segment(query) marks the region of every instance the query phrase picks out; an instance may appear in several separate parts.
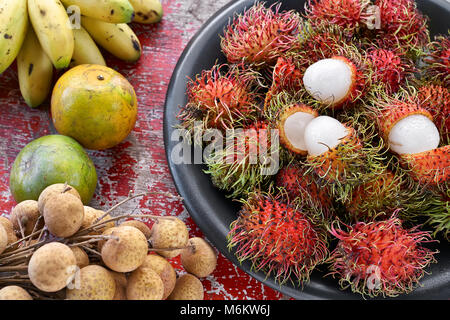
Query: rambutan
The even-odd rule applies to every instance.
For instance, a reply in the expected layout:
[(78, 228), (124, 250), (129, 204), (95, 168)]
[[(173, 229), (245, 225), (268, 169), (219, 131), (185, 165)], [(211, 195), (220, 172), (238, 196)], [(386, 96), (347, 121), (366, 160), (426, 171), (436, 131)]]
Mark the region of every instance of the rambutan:
[(243, 205), (236, 220), (232, 222), (228, 236), (228, 245), (230, 249), (236, 247), (235, 253), (239, 261), (249, 260), (252, 264), (252, 268), (256, 271), (264, 271), (267, 276), (274, 275), (275, 279), (281, 284), (289, 280), (296, 281), (301, 285), (308, 282), (310, 274), (317, 265), (322, 263), (328, 256), (326, 233), (318, 227), (312, 219), (297, 208), (285, 202), (280, 201), (280, 197), (267, 193), (256, 191), (249, 194), (248, 198), (242, 201)]
[(420, 13), (414, 0), (376, 0), (375, 5), (379, 8), (380, 18), (380, 28), (376, 34), (379, 45), (384, 48), (396, 48), (417, 57), (416, 51), (420, 51), (429, 41), (429, 32), (427, 26), (427, 18)]
[(419, 231), (417, 227), (409, 229), (403, 228), (401, 220), (394, 215), (386, 220), (366, 223), (360, 222), (342, 229), (339, 225), (331, 227), (330, 233), (339, 240), (338, 244), (331, 254), (330, 258), (331, 264), (331, 275), (339, 277), (339, 283), (343, 289), (350, 287), (353, 292), (372, 297), (380, 295), (392, 297), (411, 292), (416, 286), (425, 273), (425, 268), (436, 261), (434, 257), (435, 252), (422, 245), (432, 241), (429, 232)]
[(424, 64), (422, 68), (422, 74), (425, 79), (430, 80), (434, 82), (439, 83), (446, 87), (450, 87), (450, 34), (448, 35), (440, 35), (435, 37), (434, 41), (430, 42), (427, 46), (427, 53), (423, 59)]
[(412, 77), (414, 70), (414, 63), (401, 55), (403, 54), (389, 50), (372, 47), (367, 51), (368, 58), (374, 70), (372, 77), (372, 82), (382, 84), (385, 89), (388, 93), (392, 93), (397, 92), (399, 88), (404, 82), (407, 77)]
[(344, 204), (350, 221), (355, 222), (361, 221), (366, 222), (385, 219), (390, 217), (399, 208), (403, 209), (398, 212), (398, 216), (404, 221), (416, 221), (418, 217), (430, 208), (433, 197), (429, 192), (417, 184), (414, 184), (406, 173), (398, 167), (395, 171), (387, 170), (366, 183), (356, 186), (352, 191), (351, 198)]
[(425, 212), (425, 216), (428, 218), (427, 223), (429, 225), (434, 229), (433, 235), (436, 237), (438, 234), (443, 236), (447, 241), (450, 241), (450, 190), (449, 187), (445, 193), (438, 193), (433, 197), (433, 201), (430, 209)]
[(325, 21), (330, 24), (338, 25), (345, 28), (356, 29), (366, 25), (367, 21), (370, 17), (367, 11), (368, 8), (371, 4), (370, 0), (309, 0), (305, 6), (306, 16), (314, 25), (321, 24)]
[(298, 203), (303, 208), (311, 208), (314, 213), (320, 212), (320, 218), (327, 220), (333, 216), (334, 216), (334, 207), (333, 200), (330, 195), (327, 187), (323, 187), (318, 184), (314, 175), (308, 172), (306, 168), (298, 164), (290, 164), (280, 169), (275, 178), (275, 185), (279, 188), (283, 188), (291, 202)]
[(229, 193), (228, 196), (233, 198), (244, 195), (258, 187), (262, 187), (278, 170), (279, 166), (279, 154), (278, 135), (274, 134), (265, 121), (259, 120), (240, 128), (236, 128), (232, 130), (227, 130), (226, 145), (212, 151), (209, 157), (206, 157), (206, 163), (208, 167), (205, 173), (210, 174), (213, 184), (220, 189)]
[(302, 104), (295, 104), (284, 107), (278, 118), (277, 128), (279, 129), (280, 141), (283, 147), (295, 154), (302, 155), (307, 155), (306, 145), (304, 139), (304, 132), (305, 128), (310, 121), (318, 116), (318, 112), (310, 107)]
[(225, 28), (223, 37), (221, 37), (221, 48), (227, 59), (231, 63), (235, 63), (244, 62), (255, 66), (268, 65), (275, 63), (277, 58), (290, 49), (298, 36), (301, 19), (297, 12), (292, 11), (280, 11), (280, 3), (272, 5), (268, 9), (262, 2), (258, 2), (242, 14), (235, 17), (231, 23)]
[(272, 75), (272, 79), (271, 86), (267, 92), (264, 105), (264, 110), (272, 98), (278, 94), (284, 91), (289, 92), (295, 92), (301, 89), (302, 83), (302, 75), (300, 71), (292, 59), (287, 57), (279, 57), (273, 71)]
[(385, 166), (382, 161), (382, 145), (373, 145), (369, 143), (370, 138), (364, 136), (363, 128), (361, 127), (356, 130), (352, 127), (350, 127), (329, 116), (319, 116), (309, 122), (305, 129), (304, 138), (308, 154), (305, 165), (311, 168), (320, 179), (324, 185), (330, 185), (331, 192), (336, 200), (346, 201), (350, 195), (351, 189), (357, 185), (367, 182), (384, 170)]
[(224, 65), (215, 65), (209, 70), (205, 70), (193, 80), (189, 82), (187, 91), (188, 99), (188, 103), (182, 107), (178, 117), (182, 123), (182, 127), (186, 129), (193, 130), (196, 121), (202, 122), (204, 128), (215, 128), (224, 130), (233, 128), (243, 121), (253, 118), (258, 111), (257, 94), (254, 88), (257, 77), (253, 72), (247, 72), (242, 70), (237, 66), (232, 66), (226, 71), (221, 71), (229, 66)]
[(439, 132), (433, 121), (433, 118), (430, 112), (420, 106), (416, 96), (405, 92), (402, 92), (394, 96), (389, 96), (385, 95), (376, 101), (375, 115), (379, 130), (380, 135), (389, 149), (393, 152), (399, 154), (409, 154), (418, 153), (434, 149), (438, 147), (440, 140)]
[(442, 147), (417, 153), (407, 154), (400, 154), (400, 160), (404, 167), (408, 169), (408, 172), (414, 180), (418, 181), (421, 185), (430, 185), (442, 189), (447, 189), (450, 178), (450, 144)]
[(441, 144), (446, 145), (450, 144), (450, 93), (449, 89), (440, 85), (432, 84), (427, 84), (418, 88), (418, 98), (420, 106), (430, 112), (433, 118), (433, 120), (440, 133), (441, 137)]

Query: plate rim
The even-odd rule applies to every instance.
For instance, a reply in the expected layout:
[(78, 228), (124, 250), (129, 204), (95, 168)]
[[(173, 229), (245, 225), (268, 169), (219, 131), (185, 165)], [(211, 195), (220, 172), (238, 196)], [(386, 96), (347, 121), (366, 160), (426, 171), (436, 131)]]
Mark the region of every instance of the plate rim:
[[(204, 33), (207, 33), (207, 28), (214, 24), (221, 16), (225, 16), (229, 19), (237, 12), (236, 8), (249, 6), (245, 3), (250, 3), (255, 2), (252, 0), (236, 0), (230, 2), (221, 8), (202, 24), (200, 28), (188, 42), (178, 59), (172, 74), (168, 85), (164, 103), (163, 126), (163, 135), (165, 154), (168, 167), (177, 191), (183, 199), (183, 204), (190, 216), (204, 235), (216, 248), (219, 247), (212, 239), (211, 235), (212, 231), (201, 227), (202, 223), (197, 215), (192, 213), (194, 210), (190, 204), (190, 200), (183, 197), (184, 192), (179, 179), (176, 167), (178, 166), (171, 161), (170, 154), (171, 150), (169, 147), (170, 143), (170, 130), (174, 128), (170, 125), (168, 107), (174, 93), (176, 83), (181, 80), (177, 76), (186, 59), (195, 48), (195, 44), (199, 41)], [(330, 293), (330, 296), (317, 295), (311, 286), (311, 282), (305, 284), (304, 288), (289, 283), (280, 285), (260, 271), (256, 272), (250, 268), (250, 264), (246, 262), (240, 263), (236, 258), (232, 250), (225, 251), (216, 249), (235, 266), (258, 281), (271, 288), (281, 293), (289, 296), (295, 299), (315, 300), (328, 299), (343, 299), (360, 300), (365, 299), (361, 296), (353, 293), (348, 290), (341, 290), (336, 282), (336, 290)], [(428, 299), (419, 293), (417, 296), (413, 293), (422, 287), (419, 286), (410, 293), (398, 296), (396, 299)], [(445, 0), (415, 0), (418, 2), (431, 2), (436, 4), (440, 7), (444, 7), (448, 6), (447, 12), (450, 12), (450, 3), (445, 2)], [(387, 300), (391, 298), (376, 297), (370, 300), (379, 299)], [(268, 2), (284, 2), (281, 0), (269, 0)], [(336, 292), (343, 296), (335, 297)], [(314, 288), (322, 291), (324, 288)]]

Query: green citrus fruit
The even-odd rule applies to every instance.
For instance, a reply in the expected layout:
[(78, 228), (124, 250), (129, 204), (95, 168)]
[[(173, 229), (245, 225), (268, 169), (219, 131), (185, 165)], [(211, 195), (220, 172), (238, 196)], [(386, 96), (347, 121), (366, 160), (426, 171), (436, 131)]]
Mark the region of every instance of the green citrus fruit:
[(20, 151), (13, 164), (10, 174), (10, 189), (13, 196), (17, 203), (27, 200), (38, 200), (39, 195), (47, 186), (58, 183), (66, 183), (76, 189), (80, 195), (84, 205), (89, 203), (95, 191), (97, 183), (97, 175), (95, 167), (92, 161), (81, 145), (76, 141), (69, 137), (61, 135), (48, 135), (37, 139), (29, 143)]
[(57, 82), (52, 93), (51, 106), (52, 119), (56, 129), (61, 134), (72, 137), (88, 149), (101, 150), (111, 148), (124, 140), (134, 128), (137, 116), (137, 97), (131, 84), (121, 74), (110, 68), (98, 65), (81, 65), (67, 71)]

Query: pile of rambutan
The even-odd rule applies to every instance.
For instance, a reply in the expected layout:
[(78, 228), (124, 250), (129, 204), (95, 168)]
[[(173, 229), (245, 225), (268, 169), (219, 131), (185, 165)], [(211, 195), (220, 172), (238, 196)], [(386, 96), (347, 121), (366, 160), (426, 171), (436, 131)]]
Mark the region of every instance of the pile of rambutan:
[[(450, 240), (450, 146), (449, 35), (438, 35), (431, 41), (426, 17), (418, 10), (414, 0), (308, 0), (304, 12), (282, 11), (280, 2), (270, 6), (260, 1), (231, 19), (221, 35), (221, 48), (227, 63), (216, 65), (189, 81), (186, 105), (181, 107), (179, 118), (181, 127), (190, 131), (204, 132), (216, 129), (226, 141), (211, 152), (205, 163), (213, 184), (231, 198), (242, 204), (228, 235), (228, 245), (240, 261), (249, 260), (254, 268), (281, 283), (288, 281), (303, 287), (316, 268), (338, 279), (339, 285), (366, 296), (395, 296), (412, 292), (435, 258), (434, 242)], [(194, 135), (194, 144), (205, 146), (209, 140)]]

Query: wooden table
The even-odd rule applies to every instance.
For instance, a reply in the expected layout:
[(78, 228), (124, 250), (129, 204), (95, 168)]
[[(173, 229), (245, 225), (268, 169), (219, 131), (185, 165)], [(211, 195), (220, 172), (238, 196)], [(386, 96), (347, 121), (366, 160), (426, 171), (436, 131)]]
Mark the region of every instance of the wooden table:
[[(176, 192), (166, 161), (162, 130), (165, 95), (170, 78), (178, 59), (189, 40), (210, 16), (228, 2), (228, 0), (163, 0), (164, 19), (156, 25), (131, 24), (143, 45), (143, 56), (136, 64), (126, 64), (105, 53), (106, 64), (122, 73), (135, 88), (139, 101), (139, 116), (135, 129), (127, 139), (117, 147), (104, 151), (88, 151), (96, 166), (99, 178), (97, 190), (90, 206), (104, 210), (124, 199), (130, 192), (153, 191)], [(10, 168), (18, 152), (28, 143), (35, 139), (55, 132), (51, 125), (49, 113), (49, 100), (39, 109), (30, 109), (23, 100), (20, 93), (15, 64), (0, 76), (0, 214), (8, 215), (12, 208), (16, 204), (9, 191), (9, 174)], [(220, 254), (217, 268), (213, 275), (202, 279), (205, 290), (205, 299), (281, 299), (282, 295), (250, 277)], [(131, 211), (161, 215), (177, 216), (188, 224), (191, 236), (204, 236), (191, 219), (180, 201), (161, 196), (152, 196), (133, 201), (120, 208), (124, 212)], [(178, 258), (171, 261), (180, 273), (184, 273)]]

